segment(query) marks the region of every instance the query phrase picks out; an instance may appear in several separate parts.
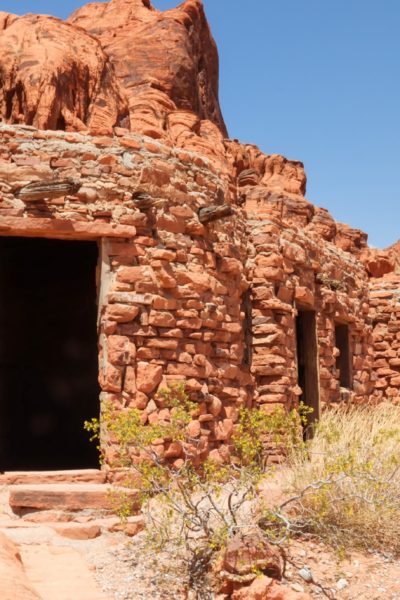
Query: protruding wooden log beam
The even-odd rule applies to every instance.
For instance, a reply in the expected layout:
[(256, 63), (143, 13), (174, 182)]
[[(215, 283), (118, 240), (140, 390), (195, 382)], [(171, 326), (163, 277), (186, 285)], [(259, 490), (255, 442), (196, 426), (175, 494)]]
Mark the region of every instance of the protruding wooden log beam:
[(149, 194), (143, 191), (138, 190), (132, 193), (132, 200), (136, 208), (142, 211), (150, 210), (148, 209), (159, 206), (164, 204), (165, 202), (164, 200), (150, 196)]
[(42, 182), (44, 181), (37, 182), (33, 182), (19, 189), (16, 195), (19, 198), (24, 201), (31, 202), (61, 197), (67, 195), (75, 194), (81, 186), (82, 184), (72, 179), (67, 179), (65, 180)]
[(200, 208), (198, 212), (199, 219), (201, 223), (205, 224), (225, 217), (231, 216), (234, 212), (232, 206), (228, 204), (224, 204), (222, 205), (213, 205), (206, 207)]

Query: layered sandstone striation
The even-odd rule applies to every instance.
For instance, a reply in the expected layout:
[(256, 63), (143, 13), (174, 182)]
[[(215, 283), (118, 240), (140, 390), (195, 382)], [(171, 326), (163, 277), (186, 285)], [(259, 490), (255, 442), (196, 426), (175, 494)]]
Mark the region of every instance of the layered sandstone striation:
[(98, 39), (115, 67), (116, 74), (128, 98), (133, 130), (164, 137), (166, 128), (179, 128), (179, 122), (185, 120), (185, 114), (167, 115), (176, 111), (187, 112), (186, 118), (199, 128), (208, 126), (201, 121), (210, 121), (225, 135), (226, 131), (218, 100), (218, 53), (206, 20), (202, 4), (199, 0), (188, 0), (176, 9), (161, 13), (153, 9), (148, 0), (111, 0), (111, 2), (90, 4), (78, 10), (69, 18), (69, 22), (83, 28)]
[(32, 125), (39, 129), (57, 129), (78, 131), (90, 128), (112, 131), (112, 127), (124, 123), (128, 114), (126, 102), (123, 98), (112, 65), (98, 42), (92, 36), (52, 17), (36, 15), (17, 17), (1, 13), (2, 28), (0, 39), (0, 115), (6, 122)]

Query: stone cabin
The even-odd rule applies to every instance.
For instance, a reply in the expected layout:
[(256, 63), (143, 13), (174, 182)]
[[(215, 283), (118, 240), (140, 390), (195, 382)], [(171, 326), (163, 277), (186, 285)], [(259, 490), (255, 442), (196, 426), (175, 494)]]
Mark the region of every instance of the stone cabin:
[[(269, 412), (277, 403), (292, 408), (301, 400), (312, 407), (317, 418), (323, 406), (336, 402), (365, 402), (373, 395), (397, 396), (399, 384), (399, 305), (379, 317), (382, 298), (394, 301), (392, 289), (382, 294), (380, 280), (375, 278), (370, 292), (368, 271), (358, 257), (366, 247), (366, 235), (335, 223), (326, 211), (314, 207), (298, 194), (277, 190), (284, 180), (304, 187), (302, 165), (276, 156), (264, 157), (265, 165), (284, 177), (271, 191), (255, 168), (243, 168), (234, 179), (214, 166), (209, 158), (121, 130), (112, 137), (97, 137), (4, 124), (0, 126), (2, 198), (0, 204), (1, 287), (0, 313), (2, 468), (7, 470), (93, 467), (98, 459), (82, 431), (82, 420), (99, 414), (101, 399), (122, 407), (138, 407), (149, 420), (157, 419), (156, 390), (172, 381), (184, 380), (192, 398), (199, 402), (199, 415), (192, 428), (200, 438), (201, 453), (226, 457), (240, 406), (254, 404)], [(238, 165), (236, 142), (225, 142)], [(251, 163), (252, 146), (239, 149)], [(397, 350), (387, 338), (388, 321), (392, 339), (397, 337)], [(391, 344), (387, 366), (382, 355)], [(221, 210), (224, 216), (207, 221)], [(371, 340), (375, 323), (375, 344)]]
[[(325, 406), (339, 402), (398, 401), (400, 394), (400, 247), (379, 251), (368, 248), (366, 233), (335, 222), (329, 213), (305, 200), (306, 178), (302, 164), (228, 138), (218, 102), (218, 58), (200, 0), (187, 0), (178, 8), (161, 14), (146, 0), (114, 0), (81, 8), (65, 23), (51, 17), (0, 15), (0, 471), (90, 468), (98, 465), (97, 453), (83, 429), (83, 421), (101, 413), (101, 403), (140, 408), (146, 421), (164, 418), (154, 399), (158, 388), (180, 380), (200, 407), (190, 429), (199, 442), (199, 458), (227, 459), (240, 406), (251, 405), (268, 412), (279, 404), (291, 409), (301, 401), (313, 408), (314, 419)], [(158, 450), (172, 461), (179, 458), (167, 443)], [(53, 59), (48, 65), (38, 47), (39, 37)], [(160, 55), (159, 37), (174, 53)]]

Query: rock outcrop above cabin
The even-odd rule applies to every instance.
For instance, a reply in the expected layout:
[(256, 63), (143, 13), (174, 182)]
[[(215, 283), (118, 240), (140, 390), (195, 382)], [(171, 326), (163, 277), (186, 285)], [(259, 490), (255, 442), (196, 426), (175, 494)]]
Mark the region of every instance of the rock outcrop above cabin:
[(187, 0), (177, 8), (163, 12), (155, 10), (148, 0), (112, 0), (107, 3), (91, 3), (74, 12), (66, 22), (49, 16), (29, 15), (21, 17), (0, 12), (0, 117), (8, 123), (33, 125), (39, 129), (58, 129), (70, 131), (101, 131), (109, 134), (114, 126), (118, 126), (189, 149), (220, 156), (224, 154), (222, 140), (227, 134), (218, 99), (218, 54), (200, 0)]
[[(218, 100), (218, 53), (205, 16), (202, 4), (199, 0), (188, 0), (176, 9), (160, 12), (153, 8), (148, 0), (111, 0), (111, 2), (88, 4), (71, 15), (69, 22), (82, 28), (98, 39), (114, 65), (118, 79), (128, 98), (132, 129), (144, 134), (149, 133), (153, 136), (164, 137), (167, 129), (174, 131), (183, 123), (202, 133), (201, 128), (210, 128), (202, 121), (209, 121), (226, 137), (226, 131)], [(174, 115), (175, 111), (182, 111), (183, 115)]]
[(379, 278), (384, 276), (387, 274), (400, 270), (400, 239), (399, 241), (386, 249), (366, 248), (362, 254), (361, 259), (365, 265), (369, 275), (373, 278)]
[(286, 225), (299, 227), (306, 230), (311, 236), (316, 235), (328, 242), (332, 242), (340, 249), (358, 256), (367, 248), (367, 234), (358, 229), (352, 228), (345, 224), (336, 222), (327, 210), (316, 206), (305, 198), (307, 179), (303, 163), (276, 154), (266, 155), (255, 145), (249, 144), (243, 144), (236, 140), (224, 140), (230, 176), (237, 184), (236, 194), (239, 204), (243, 204), (249, 213), (283, 221)]
[(37, 15), (28, 15), (21, 17), (0, 12), (0, 116), (4, 121), (14, 124), (28, 124), (40, 129), (79, 131), (91, 129), (101, 129), (110, 132), (114, 126), (124, 124), (128, 116), (127, 107), (110, 61), (102, 49), (99, 42), (85, 32), (53, 17)]

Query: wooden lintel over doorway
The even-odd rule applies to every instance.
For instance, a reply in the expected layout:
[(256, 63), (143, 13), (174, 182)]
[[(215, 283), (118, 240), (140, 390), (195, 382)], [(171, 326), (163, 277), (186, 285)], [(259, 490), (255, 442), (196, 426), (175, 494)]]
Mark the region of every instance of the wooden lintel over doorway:
[(35, 237), (78, 240), (97, 240), (102, 237), (117, 238), (133, 238), (136, 234), (136, 228), (131, 225), (101, 222), (102, 221), (74, 221), (66, 219), (53, 218), (19, 217), (0, 217), (0, 236)]

